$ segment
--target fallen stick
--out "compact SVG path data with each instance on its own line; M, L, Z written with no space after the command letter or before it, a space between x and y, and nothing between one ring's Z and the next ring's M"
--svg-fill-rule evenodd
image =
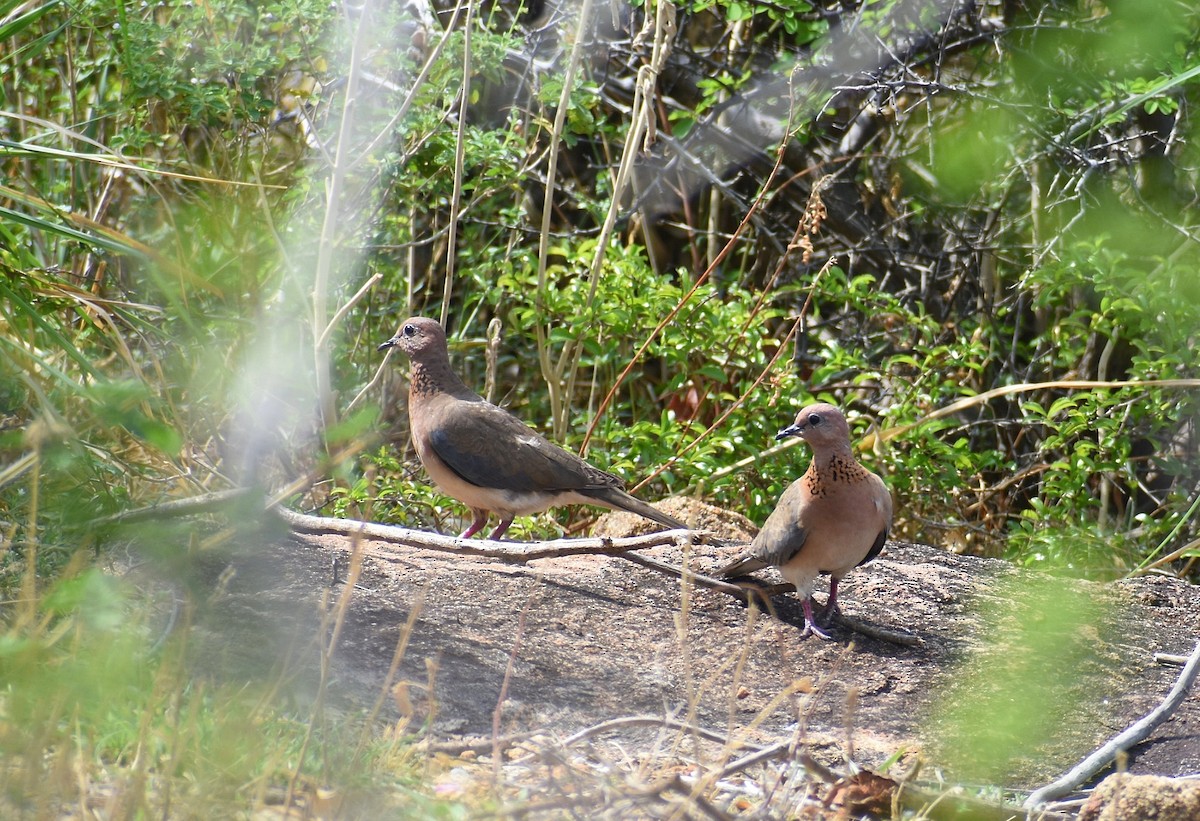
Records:
M1156 652L1153 656L1154 662L1161 665L1178 666L1183 666L1188 660L1187 656L1176 654L1169 654Z
M301 514L280 505L269 505L267 510L297 532L363 537L395 545L492 559L508 563L523 564L533 560L580 555L608 555L620 557L665 575L686 579L695 585L723 593L744 603L757 599L770 611L770 597L795 590L791 584L759 585L735 584L640 555L633 551L688 542L694 545L707 542L703 532L677 529L623 538L574 538L525 543L479 539L470 540L390 525ZM140 521L206 513L226 507L253 495L250 489L236 489L156 505L108 517L103 523L129 524ZM837 613L834 620L853 632L890 643L906 646L919 646L923 643L918 637L874 626Z
M918 636L877 626L860 620L851 618L841 613L835 613L833 621L853 632L885 642L904 646L917 647L924 647L924 641Z
M122 525L154 520L201 514L229 508L239 501L252 498L256 493L261 495L261 491L253 488L237 488L213 492L196 496L171 500L148 506L114 514L95 520L94 525L99 526L114 524Z
M1023 804L1024 809L1033 810L1051 800L1065 795L1078 787L1098 771L1112 762L1120 751L1126 750L1144 740L1155 728L1169 717L1184 700L1192 683L1200 672L1200 640L1198 642L1169 694L1153 711L1110 740L1057 780L1033 792Z
M521 564L539 559L589 554L606 555L620 555L628 551L675 544L682 540L704 539L702 534L680 529L657 532L634 537L612 538L561 539L527 544L486 539L464 539L389 525L300 514L280 506L273 509L274 513L292 529L300 532L364 537L369 539L407 547L474 556Z
M795 589L791 584L775 585L761 589L741 586L647 557L634 553L623 553L620 557L639 565L671 577L684 579L698 586L724 593L747 604L753 597L765 601L769 596Z

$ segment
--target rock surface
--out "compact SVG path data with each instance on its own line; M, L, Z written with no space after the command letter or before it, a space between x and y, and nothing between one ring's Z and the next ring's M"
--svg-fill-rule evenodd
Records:
M1029 688L1053 688L1068 665L1079 697L1068 712L1040 717L1045 734L1026 761L1012 765L993 782L1024 790L1053 779L1162 700L1179 669L1154 663L1154 652L1188 654L1200 634L1200 590L1175 579L1151 577L1111 584L1049 579L997 560L959 556L921 545L889 543L880 559L849 574L843 585L843 610L852 618L917 638L917 646L898 645L834 628L836 642L797 638L804 619L793 594L775 597L773 615L756 612L721 593L690 587L617 557L575 556L515 565L365 541L358 545L362 571L349 599L327 690L344 711L367 711L383 695L383 717L436 740L534 736L557 741L613 718L665 715L725 738L727 744L702 745L692 733L632 722L590 737L630 767L650 758L696 761L737 757L733 743L767 745L793 737L838 772L852 746L855 761L873 768L895 753L924 758L923 778L936 771L954 776L956 763L939 748L939 707L963 680L963 669L1027 650L997 635L1007 614L1020 625L1044 617L1005 598L1023 579L1097 603L1096 619L1068 635L1072 657L1033 669ZM331 586L333 559L348 564L355 546L346 537L279 535L249 548L205 560L215 590L196 618L198 670L269 681L285 668L293 696L311 699L318 682L317 646L344 585ZM1176 715L1129 755L1129 771L1171 776L1200 772L1200 693L1193 692ZM753 526L730 519L729 545L655 548L646 554L709 573L741 549ZM403 653L390 688L388 672L399 647Z
M1143 775L1113 774L1105 779L1094 791L1080 812L1079 821L1128 821L1132 819L1154 819L1158 821L1195 821L1200 818L1200 779L1177 779Z

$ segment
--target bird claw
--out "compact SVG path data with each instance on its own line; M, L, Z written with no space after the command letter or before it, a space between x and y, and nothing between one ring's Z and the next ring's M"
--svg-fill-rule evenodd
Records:
M825 640L833 640L833 636L819 626L813 613L811 599L805 599L802 605L805 618L805 625L799 638L804 638L811 634Z
M823 640L831 641L835 638L829 633L814 622L806 620L805 626L800 635L800 638L804 638L811 634Z

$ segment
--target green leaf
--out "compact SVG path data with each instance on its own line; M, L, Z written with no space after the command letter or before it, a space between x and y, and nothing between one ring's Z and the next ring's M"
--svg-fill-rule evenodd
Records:
M731 2L726 7L726 16L729 21L733 22L737 22L748 19L753 16L753 11L750 7L739 2Z

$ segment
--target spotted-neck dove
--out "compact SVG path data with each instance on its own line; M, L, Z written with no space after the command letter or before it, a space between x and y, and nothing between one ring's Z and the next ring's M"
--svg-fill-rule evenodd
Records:
M831 575L829 596L822 615L832 615L838 611L837 594L839 581L851 570L874 559L883 548L891 524L893 499L881 479L858 463L851 448L849 427L841 411L828 403L808 405L797 414L795 422L778 433L777 440L796 435L808 443L814 454L806 473L789 486L747 551L719 572L727 578L746 575L769 566L778 567L784 579L795 586L801 597L806 622L804 633L830 638L814 617L811 595L818 574Z
M414 317L405 321L396 335L379 346L379 350L398 348L408 356L412 364L409 398L410 433L417 455L437 488L469 506L475 519L459 538L469 538L485 526L491 511L501 519L490 538L496 539L503 535L515 516L540 512L557 505L587 504L633 512L670 528L686 528L686 524L625 493L621 480L552 443L504 409L490 403L468 388L451 368L444 329L435 320Z

